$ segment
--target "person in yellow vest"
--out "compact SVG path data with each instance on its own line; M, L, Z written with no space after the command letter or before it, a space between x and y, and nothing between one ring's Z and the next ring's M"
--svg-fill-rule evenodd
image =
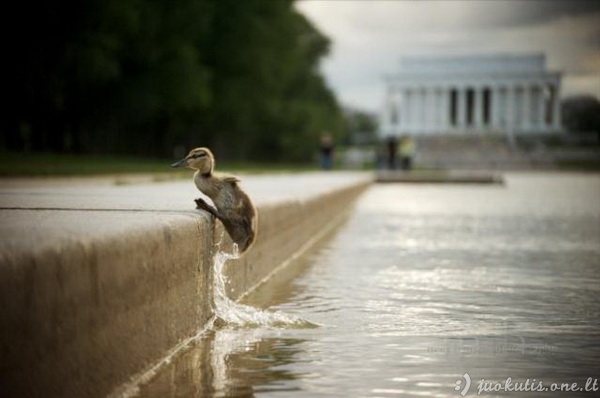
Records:
M399 148L399 154L401 165L402 170L409 171L412 169L413 163L413 159L416 151L416 147L413 139L409 136L404 136L401 140Z

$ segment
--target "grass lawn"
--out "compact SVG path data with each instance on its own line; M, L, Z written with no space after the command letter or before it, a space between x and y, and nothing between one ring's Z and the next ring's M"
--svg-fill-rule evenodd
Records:
M43 153L0 153L0 177L55 176L81 176L115 174L137 174L180 173L189 177L189 170L171 168L170 164L176 159L159 160L155 159L115 156L70 155ZM317 166L309 164L281 164L277 163L267 164L236 162L217 162L217 170L227 172L265 173L270 172L295 172L317 170Z

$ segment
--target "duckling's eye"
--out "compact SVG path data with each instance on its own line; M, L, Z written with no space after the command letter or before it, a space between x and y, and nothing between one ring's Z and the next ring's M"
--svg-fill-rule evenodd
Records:
M191 156L193 158L200 158L206 156L206 153L196 153Z

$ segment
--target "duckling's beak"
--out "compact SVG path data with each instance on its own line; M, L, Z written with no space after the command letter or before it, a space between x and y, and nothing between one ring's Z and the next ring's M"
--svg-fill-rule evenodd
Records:
M185 158L181 160L170 165L174 168L179 167L186 167L187 165L187 158Z

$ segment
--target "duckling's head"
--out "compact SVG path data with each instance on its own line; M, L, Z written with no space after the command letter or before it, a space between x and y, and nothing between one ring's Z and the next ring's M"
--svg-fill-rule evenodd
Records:
M209 149L204 147L199 147L201 148L196 148L190 151L188 155L183 159L177 162L172 164L171 167L187 167L193 169L199 170L201 174L206 175L212 174L215 162L214 157L212 153Z

